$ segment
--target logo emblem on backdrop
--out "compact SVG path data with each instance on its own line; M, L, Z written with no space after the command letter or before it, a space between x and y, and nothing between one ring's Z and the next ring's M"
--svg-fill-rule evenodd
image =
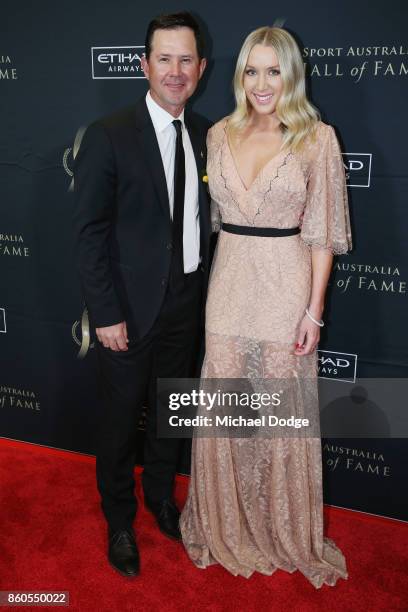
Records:
M367 188L370 187L371 172L372 154L370 153L343 153L343 162L346 173L346 182L349 187L363 187Z
M357 355L332 351L318 350L318 376L321 378L325 378L337 380L344 382L355 383L356 379Z
M141 65L141 59L144 55L145 46L119 46L115 47L91 47L92 61L92 79L144 79L145 77Z
M147 412L147 408L145 407L143 407L139 423L138 424L137 429L141 431L145 431L146 430Z
M4 308L0 308L0 333L7 333L6 322L5 310Z
M85 307L82 314L81 321L76 320L72 326L72 337L74 341L80 348L77 357L80 361L85 358L90 348L94 348L94 342L91 343L90 333L90 329L88 311L86 307ZM79 325L81 329L81 340L78 336L78 329Z
M74 186L74 182L72 166L80 147L83 136L86 130L86 127L80 127L77 132L75 138L73 147L69 147L65 149L63 156L63 165L64 169L68 175L72 178L68 191L73 191Z

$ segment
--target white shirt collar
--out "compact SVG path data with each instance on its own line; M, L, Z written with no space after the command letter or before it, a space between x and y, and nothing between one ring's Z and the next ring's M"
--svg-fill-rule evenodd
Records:
M159 133L165 130L175 119L174 117L153 100L149 90L146 95L146 102L147 106L155 131ZM184 127L184 109L177 118L181 121Z

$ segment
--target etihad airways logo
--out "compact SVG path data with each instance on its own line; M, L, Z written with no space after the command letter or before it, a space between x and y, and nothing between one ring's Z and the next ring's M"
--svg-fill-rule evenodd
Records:
M345 169L347 186L352 187L363 187L367 188L370 187L372 155L371 153L343 153L343 162Z
M4 308L0 308L0 333L7 333L6 321L6 317L5 310Z
M319 348L318 353L318 377L338 380L344 382L356 383L357 355L338 352L321 350Z
M113 47L91 47L92 67L92 79L144 79L145 77L141 65L141 60L144 55L145 46L117 46Z

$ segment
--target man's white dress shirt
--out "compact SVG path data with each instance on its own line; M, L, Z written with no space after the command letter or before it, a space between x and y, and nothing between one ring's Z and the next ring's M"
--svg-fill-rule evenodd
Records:
M190 273L197 269L200 259L200 236L198 190L198 176L196 163L190 138L184 122L184 108L182 112L176 119L180 120L182 125L182 136L185 155L185 173L186 177L184 207L183 239L184 273ZM154 101L149 91L146 96L146 104L154 127L160 150L166 179L170 208L170 216L173 217L174 197L174 175L176 132L173 122L175 118Z

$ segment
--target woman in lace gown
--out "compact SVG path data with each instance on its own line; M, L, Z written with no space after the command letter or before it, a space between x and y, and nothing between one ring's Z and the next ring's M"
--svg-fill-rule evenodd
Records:
M220 231L210 279L206 315L206 352L201 378L285 378L312 379L317 389L317 357L316 353L325 293L334 254L347 252L351 247L350 229L344 171L339 146L333 129L319 120L318 111L306 100L302 57L293 38L281 28L261 28L248 36L239 55L234 80L237 107L232 115L214 125L208 133L208 172L214 230ZM218 562L233 574L248 577L255 571L270 575L277 569L293 572L298 569L317 589L323 584L334 585L339 577L347 578L345 558L333 542L323 536L323 505L320 437L194 438L189 494L180 522L184 545L192 561L201 569ZM316 392L313 409L317 420L319 411ZM264 233L258 228L279 228L277 232Z

